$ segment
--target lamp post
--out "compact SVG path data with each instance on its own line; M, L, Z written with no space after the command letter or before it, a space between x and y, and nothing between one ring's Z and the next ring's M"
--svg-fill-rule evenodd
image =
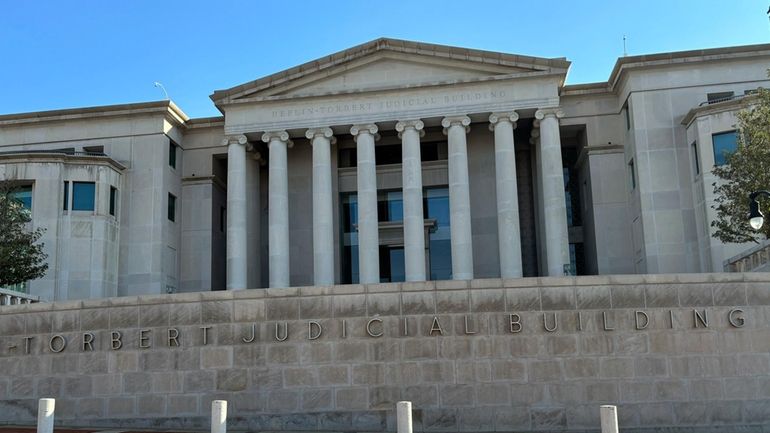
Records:
M761 196L766 197L770 197L770 191L761 190L753 192L749 195L749 223L751 227L755 230L759 230L763 226L764 220L763 214L760 210L759 203L756 199Z

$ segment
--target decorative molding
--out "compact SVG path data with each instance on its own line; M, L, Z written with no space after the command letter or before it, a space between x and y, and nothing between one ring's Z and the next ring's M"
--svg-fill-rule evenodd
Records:
M498 112L490 114L489 119L489 130L494 131L496 124L501 121L509 121L512 125L513 129L516 129L517 125L517 121L520 117L516 111L511 111L509 112Z
M323 137L329 140L331 144L335 144L337 140L333 133L332 129L328 127L321 127L319 128L311 128L306 131L305 136L310 140L310 144L312 147L315 137Z
M289 138L289 133L285 130L277 130L275 131L268 131L263 134L261 138L263 142L267 143L269 149L273 143L277 142L281 142L287 145L288 149L293 147L293 142Z
M448 133L448 129L453 126L463 126L466 133L470 132L470 128L471 120L467 115L460 115L458 116L452 116L444 117L441 122L442 127L444 128L443 131L445 135Z
M407 129L414 129L419 132L420 137L425 137L424 125L424 121L417 119L413 120L398 121L394 127L398 133L399 140L402 138L402 133Z
M378 133L378 126L374 123L368 123L366 124L356 124L351 127L350 132L356 142L358 137L360 133L366 133L370 134L374 136L374 140L377 141L380 139L380 135Z

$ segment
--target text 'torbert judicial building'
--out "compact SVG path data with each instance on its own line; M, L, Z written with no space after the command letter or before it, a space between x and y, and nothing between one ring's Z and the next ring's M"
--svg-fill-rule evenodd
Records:
M735 112L751 104L753 90L768 85L769 44L618 58L607 82L564 85L570 61L474 50L389 39L379 39L210 95L223 116L191 119L170 101L0 115L0 180L14 180L19 197L31 211L34 227L43 227L49 270L45 278L29 282L25 289L47 301L174 292L359 283L563 275L716 272L727 270L749 246L724 244L712 237L714 167L735 145Z

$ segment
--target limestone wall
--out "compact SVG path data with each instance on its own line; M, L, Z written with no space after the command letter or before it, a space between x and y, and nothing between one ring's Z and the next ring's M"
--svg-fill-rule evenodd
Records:
M599 429L599 404L619 404L620 426L625 431L644 428L713 431L743 426L742 431L759 431L770 426L770 274L699 274L685 275L615 276L338 286L161 295L0 307L0 424L34 424L37 397L57 397L57 423L75 427L206 429L211 399L230 401L230 430L395 431L393 407L401 399L414 401L416 431L582 431Z

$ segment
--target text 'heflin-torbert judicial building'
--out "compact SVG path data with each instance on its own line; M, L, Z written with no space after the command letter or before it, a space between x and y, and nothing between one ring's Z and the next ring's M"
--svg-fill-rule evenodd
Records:
M393 429L393 403L401 399L414 401L418 431L597 430L599 403L619 404L622 427L700 429L717 425L759 429L770 426L770 276L761 272L770 260L769 246L725 244L712 237L714 168L736 147L736 112L752 105L756 88L769 86L770 44L621 57L605 82L565 86L570 61L386 39L379 39L210 95L223 116L191 119L170 101L0 115L0 181L10 181L43 235L49 266L45 277L0 293L0 384L0 423L32 423L36 397L57 396L57 420L70 426L205 428L209 402L217 398L229 399L235 428L257 430L380 431ZM5 305L26 297L40 303Z

